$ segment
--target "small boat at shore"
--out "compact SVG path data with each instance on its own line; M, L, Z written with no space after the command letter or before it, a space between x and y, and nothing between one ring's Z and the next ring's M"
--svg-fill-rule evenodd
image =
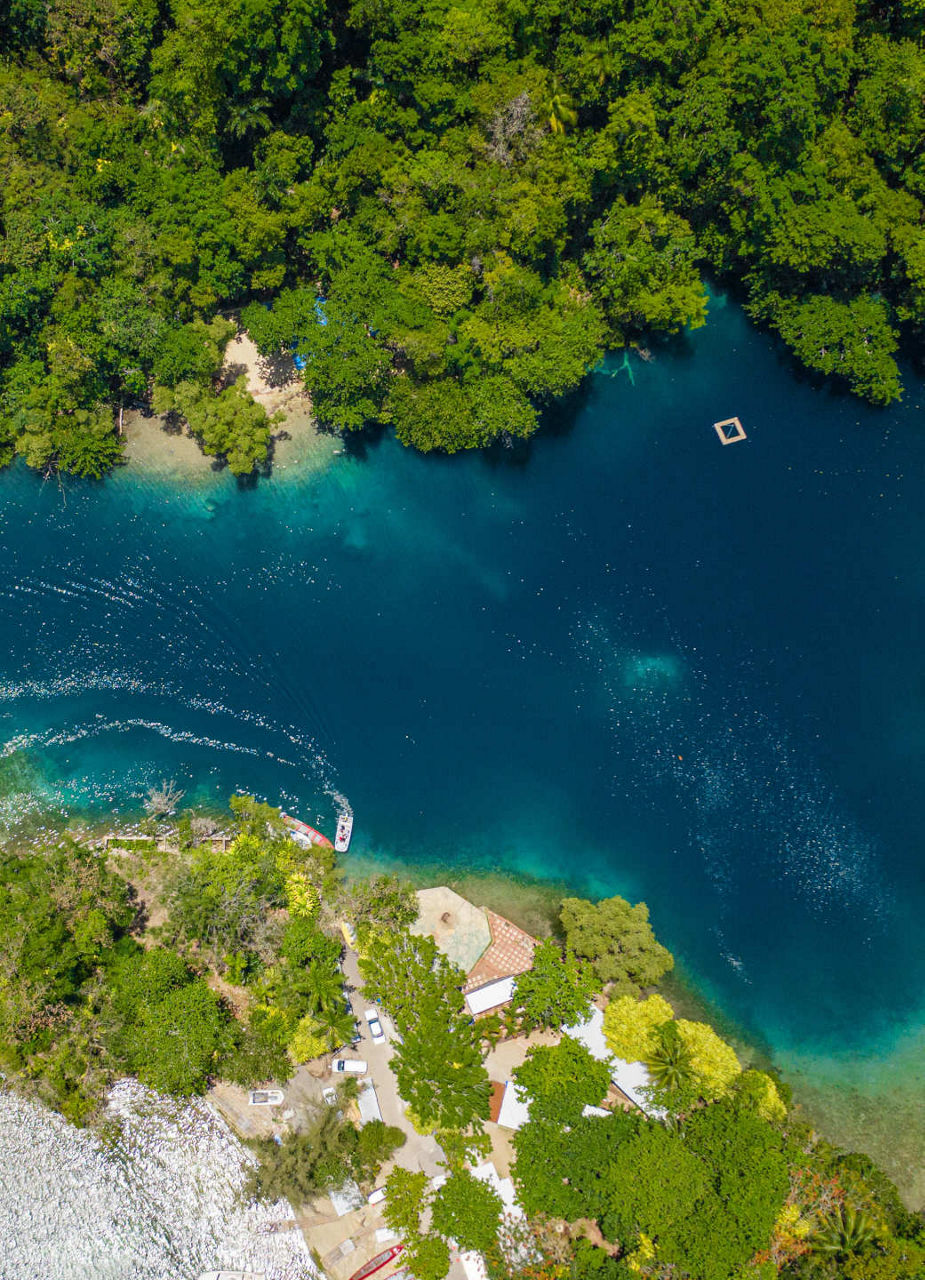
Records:
M332 848L332 842L321 832L307 824L281 811L280 818L290 831L291 837L298 843L305 847L312 845L321 847Z
M342 811L339 816L334 845L335 850L340 853L348 852L353 828L354 818L352 813L348 811Z
M401 1253L404 1247L402 1244L397 1244L370 1259L366 1264L353 1273L349 1280L362 1280L384 1267Z

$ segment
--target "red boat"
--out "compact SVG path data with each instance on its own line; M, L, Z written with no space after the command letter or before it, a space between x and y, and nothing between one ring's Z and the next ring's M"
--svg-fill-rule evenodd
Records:
M397 1244L372 1258L352 1275L348 1280L362 1280L384 1267L401 1253L404 1247L402 1244Z
M318 830L303 822L280 811L280 817L283 822L295 835L298 843L306 842L312 845L333 848L332 842Z

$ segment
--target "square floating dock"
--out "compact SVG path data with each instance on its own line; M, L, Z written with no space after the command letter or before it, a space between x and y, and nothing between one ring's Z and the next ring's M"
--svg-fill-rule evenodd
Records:
M738 417L734 417L713 424L722 445L726 445L745 440L747 436Z

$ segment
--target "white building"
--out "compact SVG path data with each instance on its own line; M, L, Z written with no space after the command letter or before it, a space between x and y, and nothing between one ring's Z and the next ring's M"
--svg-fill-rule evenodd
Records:
M513 997L516 985L516 977L508 976L487 983L467 993L465 999L469 1013L473 1016L498 1008L508 1003Z
M373 1120L382 1121L382 1115L375 1087L372 1081L368 1078L363 1081L362 1087L357 1099L360 1116L360 1127Z
M603 1012L595 1006L587 1020L574 1026L564 1027L563 1031L584 1045L596 1060L608 1064L613 1082L628 1099L648 1116L659 1117L665 1113L649 1101L645 1090L652 1083L648 1070L643 1062L628 1062L615 1056L607 1045L603 1030Z
M510 1080L506 1082L501 1107L496 1121L499 1126L515 1131L528 1122L530 1114L530 1099L526 1091Z

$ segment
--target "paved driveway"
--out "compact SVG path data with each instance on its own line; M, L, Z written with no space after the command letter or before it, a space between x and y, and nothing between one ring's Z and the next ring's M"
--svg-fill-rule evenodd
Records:
M365 1016L366 1009L377 1007L361 996L362 979L359 971L357 953L347 950L343 963L346 984L360 1032L360 1041L346 1056L355 1056L365 1059L369 1066L369 1075L375 1086L384 1123L398 1126L406 1135L406 1143L395 1155L394 1163L411 1171L424 1171L430 1178L444 1171L441 1164L445 1156L434 1137L418 1134L406 1117L403 1101L399 1097L396 1080L390 1066L394 1048L390 1042L378 1045L373 1042ZM381 1182L391 1167L391 1163L386 1165L380 1178Z

